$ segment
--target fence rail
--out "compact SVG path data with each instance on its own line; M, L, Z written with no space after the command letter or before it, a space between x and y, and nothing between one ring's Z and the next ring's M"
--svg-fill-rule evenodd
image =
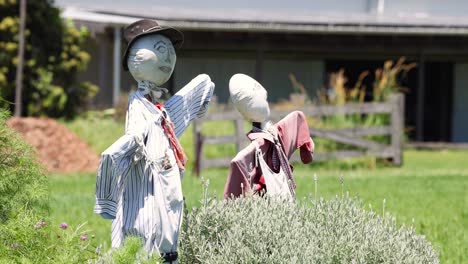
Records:
M366 127L360 126L351 128L331 129L321 129L310 127L311 138L322 138L363 149L361 150L346 150L322 153L315 153L315 159L321 161L325 160L367 156L390 159L395 165L400 166L403 162L402 158L404 115L404 96L400 93L391 95L389 101L384 103L375 103L347 104L343 106L315 106L311 105L298 110L302 111L307 117L321 117L337 115L364 114L389 114L391 123L387 126L372 126ZM194 168L197 175L204 169L210 167L229 166L230 162L233 157L227 157L212 159L208 159L204 157L204 146L208 144L230 144L234 143L236 147L236 153L240 151L242 147L248 143L244 130L244 121L241 115L235 111L230 112L216 113L211 113L203 118L195 121L193 128L195 147L195 164ZM235 134L228 136L219 136L215 137L202 134L201 125L205 122L221 121L231 120L235 125ZM390 144L385 144L373 141L364 137L373 135L390 135ZM292 111L278 111L276 110L271 112L272 121L278 121ZM298 156L293 156L293 160L297 160Z

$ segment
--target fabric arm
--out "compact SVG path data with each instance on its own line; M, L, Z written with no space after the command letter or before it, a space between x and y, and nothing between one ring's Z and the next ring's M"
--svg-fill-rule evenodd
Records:
M300 153L301 159L303 163L310 163L313 159L314 143L310 135L309 127L305 116L303 112L299 111L294 111L289 114L284 118L274 125L277 129L279 138L282 142L285 153L289 160L292 155L296 149L300 148Z
M95 203L94 212L97 214L101 214L104 218L109 219L115 218L117 206L117 201L116 197L112 197L111 194L117 187L117 180L113 174L113 162L111 156L107 154L103 154L101 158L96 181Z
M199 111L197 113L197 118L200 118L204 116L207 111L209 103L210 103L214 90L215 85L212 81L211 84L208 89L205 90L206 94L204 97L205 99L202 104Z
M224 198L227 199L240 197L243 194L250 192L251 188L249 181L249 176L248 172L244 166L242 166L240 162L233 160L230 165L230 169L225 186L224 191Z
M138 145L134 153L134 162L136 162L143 157L143 152L144 146L148 132L147 122L144 116L143 111L146 107L138 100L137 100L135 95L132 95L129 100L128 110L126 116L126 125L125 132L128 138L129 136L133 142Z
M102 153L96 181L95 204L94 212L102 216L107 219L111 219L115 218L116 210L121 189L122 183L122 175L126 175L132 166L133 158L136 151L140 146L132 135L125 135L120 138Z
M175 128L175 133L178 138L180 137L189 125L192 120L196 117L204 114L213 94L214 88L214 84L208 75L204 74L200 74L192 80L165 103L165 107L171 120L174 124Z

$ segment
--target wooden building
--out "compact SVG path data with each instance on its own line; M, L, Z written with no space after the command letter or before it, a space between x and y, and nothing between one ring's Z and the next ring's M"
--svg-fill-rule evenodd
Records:
M128 73L122 72L120 59L125 45L122 40L122 27L141 18L154 18L162 24L179 28L185 35L184 45L177 53L177 64L173 76L166 86L172 91L177 90L199 73L208 73L216 84L216 94L221 102L228 101L228 80L234 74L240 72L251 75L261 82L269 91L269 100L274 102L288 97L293 88L288 76L291 72L305 86L310 96L326 85L328 74L343 67L351 83L364 70L373 70L382 66L385 60L406 57L408 61L417 63L418 67L410 72L402 82L408 89L406 96L406 127L410 128L410 139L422 141L468 142L468 46L468 2L452 0L441 1L391 0L308 1L304 0L280 1L257 0L217 1L212 0L198 1L176 0L171 1L79 0L56 0L57 5L63 9L62 16L74 20L76 25L83 25L89 28L93 36L87 45L92 58L89 68L81 77L99 85L100 91L94 102L99 107L108 107L115 103L120 94L134 88L136 84Z

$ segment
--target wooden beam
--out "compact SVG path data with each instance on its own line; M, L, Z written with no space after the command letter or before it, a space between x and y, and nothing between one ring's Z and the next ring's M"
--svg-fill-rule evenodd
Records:
M359 147L374 150L382 149L386 147L379 143L373 141L351 136L346 134L340 133L334 130L326 130L311 128L311 136L316 136L322 138L332 140L341 143Z
M204 168L213 167L229 167L231 160L231 158L217 158L215 159L210 159L203 162L203 166L201 167L202 171Z
M300 109L308 116L320 116L355 114L378 113L384 113L391 116L391 126L362 127L331 129L324 129L310 128L311 135L356 147L361 149L357 149L320 153L315 153L314 160L320 160L339 159L353 157L361 157L365 156L389 159L390 157L396 165L402 165L402 154L404 119L404 98L402 94L398 94L391 97L390 101L385 103L374 103L348 104L344 106L316 106L305 109ZM194 130L196 141L196 149L202 149L196 153L197 166L200 170L208 167L229 166L232 157L227 157L215 159L204 159L202 148L204 144L218 144L235 143L237 152L239 152L243 144L247 142L244 131L244 120L237 111L229 111L231 112L213 113L195 121L195 124L198 129ZM235 135L217 137L213 136L205 138L199 135L201 122L210 121L221 121L231 120L235 122ZM383 144L362 137L371 135L391 135L391 141L390 145ZM275 110L270 113L272 118L280 119L289 114L292 110L280 111ZM292 157L291 161L300 161L297 151Z
M393 156L393 149L388 147L380 151L350 150L336 151L316 153L314 155L314 161L323 161L337 159L355 158L360 157L365 157L390 158ZM299 162L301 161L299 153L294 153L290 159L290 161L295 162Z
M390 135L392 131L392 127L390 126L377 126L373 127L359 127L347 128L337 129L339 132L353 137L358 136L380 135Z
M98 58L98 83L103 93L104 98L106 98L106 104L113 105L113 90L109 89L102 89L105 87L109 87L113 84L110 81L110 75L109 73L110 69L109 65L111 62L109 59L108 37L107 33L98 35L96 40L100 43L98 46L99 47Z
M301 109L307 117L318 117L336 115L361 114L384 113L390 113L392 110L392 105L387 103L376 103L373 102L369 103L356 104L354 103L344 105L339 107L333 106L314 106L308 107ZM201 122L213 121L232 120L243 117L236 111L231 111L229 112L213 113L209 115L205 115L200 121ZM291 112L289 108L288 110L271 110L270 115L273 121L277 121L285 116Z
M308 107L301 109L306 116L313 117L317 117L337 115L360 114L383 113L388 113L392 111L392 106L387 103L372 103L355 104L355 103L346 104L340 107L323 105L321 106L314 106ZM270 116L278 118L282 118L292 111L289 109L287 110L272 110Z
M237 136L222 136L218 137L205 137L203 143L206 144L223 144L236 143L238 138Z
M116 106L118 102L119 96L120 98L121 82L121 67L122 63L121 54L121 42L122 44L121 28L119 27L115 27L114 30L114 39L113 62L113 106Z
M327 59L330 56L335 54L341 57L348 54L355 54L359 60L364 55L387 55L392 54L396 56L419 56L422 47L428 59L430 55L453 56L468 56L468 49L459 48L468 45L468 38L464 37L451 37L401 36L396 37L392 36L374 36L334 35L312 34L262 33L265 42L268 46L264 48L266 53L272 52L299 53L314 52L318 54L326 54ZM233 32L218 32L216 33L195 31L183 31L188 43L184 43L184 51L204 50L245 51L255 52L259 47L259 41L255 34L238 32L236 38L232 37Z
M378 135L391 135L394 130L391 126L380 126L378 127L357 127L351 128L333 129L333 132L341 135L346 135L346 137L352 137L354 138L363 136ZM204 136L203 144L233 144L237 142L238 138L237 136L214 136L212 137L208 136ZM240 141L242 145L248 141L241 138ZM243 131L239 131L239 134L244 135ZM242 129L243 127L243 119L242 122ZM322 131L327 131L326 129Z
M235 111L229 111L231 112L211 113L208 115L203 116L201 119L197 119L197 123L198 121L200 124L204 122L216 121L220 121L235 120L242 117L239 112Z
M418 87L417 98L416 121L416 139L419 141L423 141L424 131L424 106L425 90L424 92L425 86L425 59L423 54L421 54L419 59L418 66Z
M338 108L334 106L317 106L307 107L301 110L306 116L313 117L318 117L336 115L361 114L384 113L390 113L392 110L392 105L387 103L374 103L370 103L358 104L348 104L341 106ZM237 111L229 111L231 112L212 113L203 117L199 122L202 122L233 120L237 118L242 117ZM271 110L270 115L273 121L277 121L284 117L292 111L288 109L289 110ZM374 128L377 133L383 133L386 129L384 126L379 128Z
M202 163L204 159L203 154L202 147L203 149L203 136L201 133L201 124L199 120L195 119L192 126L193 126L193 132L194 138L193 136L194 144L194 153L195 159L194 164L193 171L196 176L199 176L202 168Z
M403 94L399 93L397 94L393 94L390 98L390 102L393 103L394 108L391 114L391 125L392 129L391 142L391 146L393 150L393 163L398 166L401 166L403 162L403 155L402 150L403 146L404 124L404 98Z

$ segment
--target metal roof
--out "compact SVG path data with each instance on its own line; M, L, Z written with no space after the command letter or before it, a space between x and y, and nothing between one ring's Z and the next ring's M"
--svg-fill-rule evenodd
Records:
M187 0L157 1L142 0L137 4L132 1L118 0L103 0L99 1L83 0L58 0L57 4L63 9L62 16L80 21L103 24L111 26L122 26L144 17L157 19L162 25L168 25L182 29L201 30L246 31L271 32L336 33L391 34L401 34L468 35L468 18L456 12L449 16L447 11L438 14L428 13L428 6L425 12L420 11L410 4L405 11L405 2L415 2L410 0L405 1L395 0L386 2L389 11L375 9L370 3L377 2L384 4L384 0L359 0L339 1L335 0L323 1L291 0L287 2L258 0L249 2L256 3L248 7L248 0L226 1L191 1ZM396 7L388 4L400 2L402 11ZM462 7L467 4L459 3ZM449 4L454 1L445 1ZM233 1L238 6L233 6Z

